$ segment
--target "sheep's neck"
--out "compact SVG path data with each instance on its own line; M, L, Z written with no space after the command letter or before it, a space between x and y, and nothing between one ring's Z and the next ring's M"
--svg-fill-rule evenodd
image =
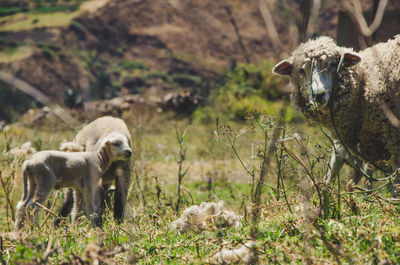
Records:
M106 145L101 147L97 155L97 159L99 162L100 167L103 172L109 167L112 161L112 158L108 149Z

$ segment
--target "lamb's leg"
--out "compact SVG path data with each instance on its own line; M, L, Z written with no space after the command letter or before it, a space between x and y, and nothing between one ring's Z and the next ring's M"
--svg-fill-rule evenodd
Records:
M128 194L128 190L130 182L131 174L131 169L129 163L130 162L123 161L119 161L120 165L117 167L116 174L115 184L116 188L114 198L114 218L118 221L116 222L121 223L123 220L124 213Z
M63 203L57 218L55 219L54 224L55 227L58 227L62 219L65 219L71 212L74 201L73 196L73 190L71 189L67 189L67 192L66 190L65 195Z
M34 213L34 220L37 227L39 227L39 222L38 213L41 207L42 204L43 206L50 193L54 190L56 177L50 170L50 173L47 169L42 171L41 171L39 175L37 177L37 183L38 183L37 187L36 200L34 204L35 208ZM39 206L37 203L41 204Z
M328 172L326 174L323 178L323 182L327 185L335 181L335 179L343 165L345 161L346 155L347 155L345 150L344 147L337 142L335 140L335 145L336 153L334 149L331 154L331 158L330 159Z
M84 194L83 200L85 204L86 214L87 218L91 221L92 226L102 226L102 210L101 212L102 207L101 206L103 198L102 197L103 192L101 187L97 187L95 188L91 188L90 192Z
M85 185L83 193L83 200L85 204L85 212L88 219L91 220L92 226L102 226L102 209L104 198L104 194L101 183L100 173L96 172L92 172L86 181L85 180Z

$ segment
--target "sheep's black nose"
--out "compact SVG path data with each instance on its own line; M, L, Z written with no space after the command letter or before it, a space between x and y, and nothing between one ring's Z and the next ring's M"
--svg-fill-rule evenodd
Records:
M317 102L322 105L326 103L325 93L322 93L315 96L316 103Z
M131 157L132 153L132 151L130 150L125 150L124 152L124 156L128 158Z

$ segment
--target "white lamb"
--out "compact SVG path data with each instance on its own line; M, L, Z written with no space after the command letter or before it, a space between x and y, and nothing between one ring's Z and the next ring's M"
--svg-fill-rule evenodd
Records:
M37 218L38 206L42 205L53 190L66 187L73 188L83 199L85 207L85 213L88 218L92 220L92 225L101 225L101 209L103 198L101 184L101 176L111 164L114 160L126 160L131 157L132 151L125 136L116 132L105 137L98 149L92 152L66 152L50 150L36 153L23 163L23 181L24 189L22 199L17 203L16 212L15 230L19 230L22 226L22 222L25 214L31 205L35 205L35 220L37 223Z

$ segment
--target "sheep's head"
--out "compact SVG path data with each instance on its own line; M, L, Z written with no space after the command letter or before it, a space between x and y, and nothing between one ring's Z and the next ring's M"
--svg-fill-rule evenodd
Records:
M331 38L327 37L320 37L300 45L292 54L288 60L284 60L275 65L273 72L279 75L289 75L295 89L294 93L298 93L306 105L322 109L327 106L329 101L331 100L337 71L356 64L362 59L350 49L340 47L335 44ZM343 55L343 63L338 66Z
M132 154L132 150L129 144L129 142L127 138L123 134L116 132L114 132L109 134L104 138L103 142L106 146L109 151L114 158L114 160L126 160L130 158Z

